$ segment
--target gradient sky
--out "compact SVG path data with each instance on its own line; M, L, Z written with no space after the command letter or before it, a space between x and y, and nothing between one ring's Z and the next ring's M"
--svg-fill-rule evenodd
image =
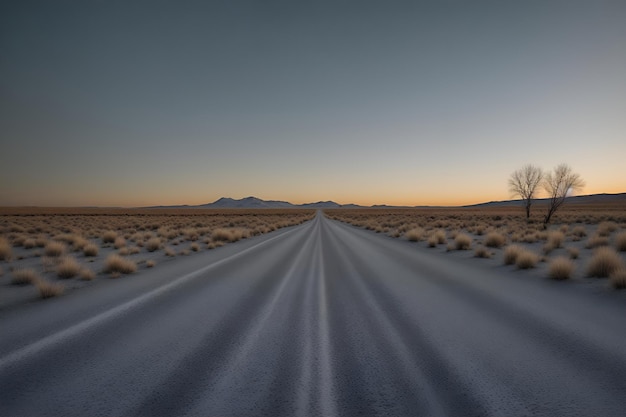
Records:
M565 161L587 181L583 193L626 192L626 1L384 1L88 1L4 1L0 5L0 205L88 205L127 206L207 203L222 196L288 200L297 203L331 199L341 203L378 204L463 204L510 198L506 182L511 172L529 162L547 169Z

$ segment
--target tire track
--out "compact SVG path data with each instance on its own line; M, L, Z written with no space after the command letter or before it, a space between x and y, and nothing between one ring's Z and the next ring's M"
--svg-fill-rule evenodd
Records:
M465 274L452 276L432 268L433 263L422 264L409 257L403 256L403 251L393 251L379 239L371 239L369 247L343 227L337 227L332 230L338 232L342 253L352 252L361 258L359 265L367 265L367 259L377 254L380 259L386 259L397 266L394 275L399 278L391 285L383 284L388 280L384 272L377 270L373 274L361 269L359 276L372 286L372 292L387 299L386 312L403 305L408 306L418 295L415 288L430 291L440 303L452 306L455 311L462 312L481 328L490 328L493 335L510 333L512 338L519 339L522 344L537 352L538 363L546 363L546 369L552 369L554 379L562 379L561 386L570 386L571 392L579 392L578 402L555 401L556 394L538 402L538 398L553 389L541 376L549 374L539 373L524 380L510 370L512 364L522 373L529 372L516 363L519 359L508 365L481 354L480 350L462 348L489 369L473 368L464 364L454 364L459 369L465 368L471 379L467 380L467 391L471 392L473 387L483 387L482 392L474 390L476 397L492 403L488 408L502 412L503 399L506 404L504 413L515 415L529 413L535 415L552 415L556 414L584 415L588 412L578 410L583 400L605 415L615 415L616 409L611 403L611 399L626 391L626 370L623 351L607 349L579 332L575 333L561 327L548 316L542 317L534 311L519 307L519 302L507 302L491 293L481 291L465 278ZM578 382L580 373L594 387L602 387L601 391L589 397L586 384ZM508 389L511 381L518 381L519 387L515 392ZM533 386L536 381L547 387L541 393ZM474 340L480 344L485 342L467 333L468 341ZM442 324L450 330L456 325L449 322ZM499 377L493 381L484 377L488 374ZM353 252L356 245L362 253ZM559 391L559 396L572 396ZM440 349L446 347L439 342Z
M367 326L368 338L379 345L381 352L379 360L384 362L384 369L392 368L393 382L399 385L397 391L388 394L395 395L406 393L401 399L403 403L395 401L383 401L384 403L404 406L402 410L374 409L363 410L369 415L409 414L414 413L421 415L438 416L458 414L460 409L463 415L485 415L485 410L482 405L468 394L467 386L463 383L429 339L428 335L420 329L420 317L409 317L399 306L398 300L390 295L381 277L372 275L372 271L364 267L368 260L348 245L333 232L332 228L328 227L329 241L329 250L342 254L340 268L346 293L351 293L352 306L360 317L368 317Z

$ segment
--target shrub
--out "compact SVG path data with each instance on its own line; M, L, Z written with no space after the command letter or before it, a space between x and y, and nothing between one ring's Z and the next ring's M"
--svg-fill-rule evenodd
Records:
M64 243L56 241L49 241L44 248L44 253L46 256L53 257L58 257L62 255L66 250L66 246Z
M575 236L580 238L588 236L586 230L584 226L577 226L573 228L571 233Z
M444 244L446 241L446 234L444 230L439 229L433 232L432 232L428 239L428 243L429 247L434 247L439 244Z
M596 250L588 264L587 269L587 275L591 277L600 277L598 278L609 277L614 272L623 267L623 263L618 253L614 249L607 247L601 247Z
M174 249L170 247L166 247L164 250L165 255L169 257L173 257L176 256L176 253Z
M538 255L528 250L524 249L519 252L515 263L519 269L527 269L534 268L539 260Z
M487 248L483 246L478 246L480 247L477 247L474 253L474 256L478 258L491 258L491 254Z
M83 247L83 254L87 257L94 257L98 255L99 250L98 246L92 243L89 243Z
M103 243L114 243L116 238L117 238L117 232L116 232L112 230L107 230L109 231L105 231L102 235L102 239Z
M95 278L95 274L91 269L87 268L82 268L79 275L81 280L89 281L94 279Z
M35 247L36 247L36 243L35 239L29 238L25 240L24 239L23 246L26 249L31 249Z
M524 235L523 242L528 243L534 243L540 240L540 233L536 231L532 232L528 232L525 236Z
M53 297L60 295L65 291L63 285L56 283L51 283L47 281L43 280L38 280L36 284L38 290L41 298L45 299Z
M417 227L410 230L405 233L405 237L410 241L415 242L422 240L424 232L422 228Z
M68 255L63 257L60 261L56 268L57 276L60 278L71 278L79 274L81 267L74 257Z
M35 284L40 278L36 271L30 268L25 268L23 269L17 269L12 272L12 277L11 284L16 285L22 285Z
M114 247L115 249L119 249L125 247L126 245L126 241L124 237L120 236L119 236L115 238L114 243Z
M559 248L561 247L564 240L565 236L562 231L549 231L547 237L547 244L549 245L554 249Z
M145 248L150 252L153 252L157 250L161 247L161 239L157 237L152 237L154 238L150 238L145 244Z
M618 228L618 226L615 222L609 221L604 221L606 222L602 222L598 225L597 232L600 236L608 236Z
M617 250L622 252L626 251L626 231L621 232L615 236L615 245Z
M507 265L511 265L516 263L519 254L524 250L521 246L517 245L510 245L505 248L504 253L504 264Z
M213 241L228 241L230 238L230 233L228 229L227 229L219 228L221 229L216 229L212 232L211 237ZM373 225L371 230L375 230Z
M136 271L137 267L135 262L129 259L121 257L117 254L110 254L107 258L105 262L105 272L112 273L121 273L128 274L132 273Z
M549 265L549 277L555 280L565 280L570 278L572 273L574 269L574 263L569 259L565 257L561 256L551 261Z
M76 237L73 241L72 246L73 244L73 250L78 251L84 250L85 246L86 246L90 243L88 240L81 236L76 236Z
M501 247L506 243L506 236L498 232L489 232L486 236L484 242L484 244L488 247L500 248Z
M472 241L471 237L468 235L464 233L458 233L454 239L454 248L457 250L466 250L470 249Z
M198 252L200 248L199 244L197 242L193 242L190 246L190 249L195 252Z
M588 239L585 247L588 249L592 249L597 248L603 246L607 246L609 245L609 241L607 237L599 236L600 235L597 235L593 236Z
M157 263L153 260L147 260L146 263L146 267L151 268L155 266L156 264Z
M567 248L567 249L570 259L577 259L579 256L580 252L578 248L572 247Z
M610 281L612 286L616 289L621 289L626 288L626 268L619 268L611 273L610 276Z
M548 243L547 243L543 245L542 249L543 253L547 255L551 253L554 249L554 247L552 244Z
M218 228L213 231L211 235L212 239L217 242L234 242L244 238L244 231L240 229L234 229ZM377 226L376 231L378 232L382 232L385 230Z
M0 237L0 260L3 260L8 261L12 259L12 248L8 240L4 237Z

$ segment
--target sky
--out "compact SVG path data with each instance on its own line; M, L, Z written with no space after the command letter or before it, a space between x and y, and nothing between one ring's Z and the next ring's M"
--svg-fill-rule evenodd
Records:
M50 1L6 0L0 3L0 205L79 206L134 206L208 203L223 196L240 198L248 196L301 203L325 200L355 204L458 205L510 198L506 182L513 171L530 162L547 170L567 162L587 183L581 194L626 192L626 0L431 1L166 1L104 0Z

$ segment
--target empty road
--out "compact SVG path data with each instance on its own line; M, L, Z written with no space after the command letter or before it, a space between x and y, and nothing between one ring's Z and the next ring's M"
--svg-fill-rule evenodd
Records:
M623 416L626 412L626 302L611 292L590 292L578 285L530 279L507 268L485 268L480 261L464 260L418 249L413 245L317 216L312 222L163 264L154 269L113 280L100 278L94 285L61 297L0 312L0 416L537 416Z

